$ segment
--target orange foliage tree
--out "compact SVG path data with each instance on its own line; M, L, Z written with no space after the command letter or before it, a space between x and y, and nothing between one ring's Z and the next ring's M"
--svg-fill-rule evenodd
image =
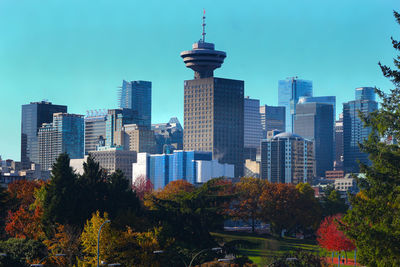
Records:
M241 178L240 182L234 186L234 191L236 194L237 198L233 201L230 215L237 219L246 220L251 220L252 232L254 232L255 228L255 221L261 218L262 211L261 202L261 196L265 187L265 181L258 178L245 177L247 178Z
M15 198L18 204L14 210L9 210L8 213L5 229L9 236L19 238L42 239L44 236L41 225L41 218L43 211L41 205L37 204L33 205L35 202L35 193L42 188L46 184L42 181L35 181L21 180L10 184L8 189L11 196Z
M174 198L174 196L180 193L185 192L193 192L195 189L194 185L190 183L185 180L177 180L171 182L166 185L163 189L156 191L154 195L158 198L163 199L167 199Z

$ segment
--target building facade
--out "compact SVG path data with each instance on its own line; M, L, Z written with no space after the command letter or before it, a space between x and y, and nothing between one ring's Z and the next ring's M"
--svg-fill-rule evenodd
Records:
M262 130L263 139L266 139L268 131L277 130L282 131L280 132L285 132L286 127L285 126L286 115L285 112L285 107L278 106L274 106L262 105L264 106L260 106L260 111Z
M43 171L44 170L49 170L58 157L62 153L67 153L71 159L82 158L84 154L84 120L83 115L63 113L53 113L53 123L44 123L41 128L39 128L38 138L39 142L39 163Z
M21 164L23 169L29 169L32 163L39 163L39 153L38 132L43 123L51 123L53 120L53 114L61 112L66 114L67 110L67 106L61 105L54 105L50 102L42 101L40 102L31 102L30 104L22 105L21 133Z
M371 129L369 128L364 128L363 123L359 117L358 111L365 115L366 115L378 109L378 104L375 100L375 95L374 88L370 87L361 87L356 89L355 95L356 99L343 104L343 160L344 170L346 173L351 172L355 173L359 172L359 166L357 160L365 164L370 164L367 154L360 151L359 147L359 143L363 143L364 139L367 139Z
M114 173L116 170L120 170L124 173L125 178L129 180L130 184L132 183L132 164L136 162L137 158L137 153L134 151L126 151L121 148L108 148L103 150L93 151L90 152L89 155L92 155L102 168L106 169L110 174Z
M168 123L152 124L152 130L154 131L156 142L156 153L159 154L164 154L162 153L169 154L176 150L183 150L183 129L179 121L176 117L172 117Z
M279 80L278 85L278 106L285 106L285 120L286 132L293 132L294 128L294 117L296 113L296 105L300 97L306 96L309 97L313 95L313 90L312 81L299 79L296 77L291 77L293 78L288 78L284 80Z
M106 134L105 147L116 147L123 146L124 141L122 131L123 126L127 124L138 124L138 112L132 109L123 108L121 109L112 109L108 110L107 114L106 123Z
M123 143L124 150L135 151L138 153L146 152L149 153L154 154L156 149L156 144L154 132L151 128L147 126L143 126L135 124L127 124L122 127L122 132L124 140L124 145Z
M296 104L296 113L294 123L294 133L314 142L315 173L317 177L324 177L326 171L333 169L334 130L333 129L334 122L333 121L333 105L313 102L305 102L302 104Z
M260 148L260 144L262 137L262 130L260 112L260 101L257 99L252 99L247 96L244 100L244 159L248 159L255 160L258 153L259 155Z
M104 146L106 138L106 125L107 113L102 111L90 111L87 115L84 120L85 128L85 155L87 155L89 151L95 151L98 146Z
M154 189L158 189L162 188L170 182L178 180L185 180L193 184L198 183L203 183L212 178L224 176L227 177L233 177L234 171L233 165L225 164L219 164L216 160L212 160L212 152L188 151L175 151L171 154L167 154L151 155L147 153L139 153L138 156L137 162L132 165L133 174L132 178L133 182L140 177L147 177L152 182Z
M277 183L292 183L297 184L303 182L311 182L314 176L313 142L305 139L295 134L285 132L272 137L274 138L263 140L261 143L261 178L266 179L270 182Z
M130 82L123 80L122 86L119 92L119 108L136 110L138 118L137 125L151 126L151 119L152 87L152 83L149 81L132 81Z
M334 169L337 170L342 170L343 168L343 113L339 113L339 119L335 121L335 154Z
M185 51L180 54L186 66L194 71L194 79L184 81L184 150L190 150L207 151L212 152L213 158L222 163L235 164L235 176L239 177L243 175L244 160L243 159L244 137L244 81L238 80L218 78L214 77L214 70L221 66L226 56L225 52L215 50L213 43L205 42L205 34L203 39L193 44L192 50Z

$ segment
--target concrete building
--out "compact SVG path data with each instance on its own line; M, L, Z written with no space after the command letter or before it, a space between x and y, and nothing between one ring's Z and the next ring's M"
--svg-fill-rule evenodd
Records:
M219 78L214 77L214 70L221 66L226 56L225 52L215 50L214 44L206 42L204 32L203 39L193 44L192 50L185 51L180 54L186 66L194 71L194 79L184 81L184 150L190 150L207 151L212 152L213 158L222 163L235 164L235 176L242 176L244 164L243 156L244 140L244 81Z
M93 151L97 149L98 146L104 146L106 137L106 124L107 112L102 110L98 111L87 111L87 115L84 119L85 127L85 155L87 155L89 151Z
M137 124L143 126L151 127L151 114L152 92L152 83L148 81L133 81L129 82L124 80L120 91L119 92L119 108L126 109L131 109L137 112Z
M212 152L188 151L175 151L171 154L167 154L151 155L147 153L139 153L137 163L134 163L132 169L133 176L132 177L133 182L140 177L147 177L153 184L155 189L159 189L162 188L170 182L178 180L185 180L193 184L198 183L203 183L209 180L209 179L223 176L228 177L233 177L234 173L233 165L225 164L219 164L216 160L212 160Z
M334 127L333 117L333 106L329 104L310 102L305 102L302 104L296 104L296 113L294 121L294 133L303 137L304 138L314 142L315 173L317 177L324 177L326 171L333 169L333 162L334 134L333 125Z
M53 114L61 112L66 113L67 111L67 106L59 105L54 105L50 102L42 101L40 102L31 102L30 104L22 105L21 133L21 164L23 169L29 169L32 163L39 163L39 153L38 132L43 123L51 123L53 120Z
M108 110L107 114L106 125L106 134L105 147L116 147L123 146L124 141L122 131L122 127L127 124L139 124L138 112L132 109L123 108L119 109L112 109Z
M334 180L334 184L335 190L342 192L349 192L347 191L353 192L357 191L357 189L356 182L354 178L340 178Z
M41 128L39 128L38 138L39 144L39 163L43 171L44 170L49 170L52 166L58 156L62 153L67 153L71 159L82 158L84 154L84 119L82 115L63 113L53 113L53 123L44 123Z
M282 131L280 132L285 132L286 127L285 126L286 116L285 112L286 108L283 106L274 106L262 105L264 106L260 106L260 110L261 122L263 133L263 139L266 139L268 131L277 130Z
M306 96L309 97L313 95L313 90L312 81L298 79L298 77L292 77L285 80L279 80L278 85L278 106L285 106L285 111L286 117L285 115L286 132L293 132L294 128L294 117L296 113L296 105L300 97Z
M364 128L363 123L359 117L359 110L362 114L366 115L378 109L378 104L375 100L375 95L374 88L370 87L362 87L356 88L355 95L356 99L343 104L343 147L344 169L346 173L351 172L355 173L359 172L359 166L357 160L365 164L370 164L367 154L360 151L358 143L364 143L364 139L367 139L371 129L369 128Z
M330 171L326 171L325 175L325 179L337 179L344 178L345 175L343 170L334 170Z
M156 142L156 154L169 154L176 150L183 150L183 129L179 121L176 117L172 117L168 123L152 124L152 130L154 131Z
M260 148L260 144L262 137L262 130L260 112L260 101L257 99L251 99L247 96L244 100L244 159L248 159L255 160L258 153L259 155Z
M261 178L276 183L292 183L297 184L303 182L311 182L314 176L313 142L305 139L295 134L285 132L275 136L271 139L263 140L261 143Z
M155 153L156 148L156 144L154 132L150 127L146 126L142 126L135 124L127 124L122 127L122 132L124 140L124 145L123 143L124 150L135 151L138 153L146 152L151 154Z
M122 147L118 148L114 147L115 148L109 148L102 150L89 152L89 155L92 155L102 168L106 169L110 174L114 173L117 170L121 170L127 180L128 178L131 184L132 182L132 164L136 162L137 157L137 153L134 151L126 151L122 149ZM75 163L78 164L80 163Z

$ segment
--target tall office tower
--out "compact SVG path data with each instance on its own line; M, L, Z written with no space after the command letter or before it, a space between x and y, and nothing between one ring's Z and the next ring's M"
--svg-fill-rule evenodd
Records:
M296 113L296 105L300 97L305 96L312 96L313 92L312 81L305 80L299 79L296 77L292 77L285 80L279 80L278 85L278 105L286 108L285 112L286 114L285 123L286 121L286 132L293 132L294 128L294 117Z
M88 111L86 116L84 120L85 126L85 155L87 155L89 151L95 151L98 146L103 146L106 138L106 124L107 112L100 110L101 111L94 110L96 111Z
M336 96L323 96L309 97L305 96L307 97L300 97L298 101L298 104L311 103L320 103L331 104L333 107L333 123L335 122L336 118Z
M173 152L173 150L183 150L183 129L179 121L176 117L172 117L168 123L152 124L152 129L155 135L157 147L156 149L156 153L160 154L164 153L168 154Z
M119 108L123 108L132 109L137 111L138 117L138 124L140 125L151 126L151 112L152 90L152 83L148 81L133 81L129 82L124 80L120 91L119 92Z
M41 128L39 128L38 138L39 142L39 163L41 166L42 170L47 170L51 168L57 157L62 153L67 153L71 159L83 158L84 154L84 116L82 115L63 113L53 113L53 123L44 123Z
M292 183L297 184L303 182L311 182L314 174L313 142L305 139L295 134L285 132L280 134L279 134L270 139L262 140L261 145L261 178L266 179L270 182L279 183Z
M296 105L296 113L294 121L294 133L303 137L304 138L314 142L315 173L317 177L325 177L325 171L332 170L333 164L334 133L333 112L333 105L321 103L305 102L305 103Z
M260 144L262 137L262 130L260 114L260 101L257 99L251 99L247 96L244 100L244 159L250 159L254 161L256 160L256 155L259 154L260 148Z
M139 124L138 113L132 109L122 108L120 109L112 109L108 110L107 114L106 123L106 135L105 146L108 147L123 146L123 142L122 127L127 124Z
M123 126L122 131L124 142L123 144L124 150L135 151L138 153L146 152L149 153L154 154L156 149L156 144L154 132L153 130L146 126L142 126L135 124L127 124Z
M31 102L30 104L22 105L21 135L21 164L23 169L29 169L32 163L39 163L39 156L38 133L39 129L43 123L51 123L53 120L53 114L60 112L67 112L67 106L61 105L54 105L50 102L42 101L40 102Z
M205 42L205 33L203 30L203 38L192 45L192 50L185 51L180 54L183 59L186 66L194 71L194 80L185 80L184 85L184 150L192 150L209 151L213 153L213 158L222 163L235 164L235 176L239 177L243 175L244 160L243 161L244 129L244 81L212 77L215 69L220 67L226 57L226 53L222 51L218 51L214 49L214 44Z
M262 105L264 106L260 106L260 111L262 130L263 139L266 139L268 131L277 130L283 132L285 132L285 116L286 118L285 111L285 107L278 106L274 106Z
M339 113L339 120L336 120L335 125L335 156L334 169L337 170L342 170L343 168L343 113Z
M371 128L364 128L361 120L358 115L358 111L365 115L377 110L378 104L375 100L375 95L374 88L370 87L363 87L359 88L356 88L355 95L356 99L343 104L343 142L344 172L359 172L359 167L357 160L368 165L370 162L367 154L360 151L358 144L363 142L368 136L371 131Z

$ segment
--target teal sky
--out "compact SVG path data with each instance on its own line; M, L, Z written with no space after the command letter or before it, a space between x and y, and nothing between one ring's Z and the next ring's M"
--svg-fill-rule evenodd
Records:
M0 156L20 160L20 136L21 104L46 99L54 103L67 105L70 113L85 114L88 109L117 108L117 88L124 80L148 80L153 82L153 123L165 122L175 115L182 121L183 115L183 80L193 78L193 72L185 67L179 55L181 51L190 49L193 42L200 40L202 9L206 9L207 22L206 40L215 43L216 49L226 51L227 57L222 67L214 72L217 77L245 80L245 94L261 100L262 104L277 105L277 80L293 76L314 81L314 96L337 95L337 112L341 111L343 102L354 99L354 88L362 86L377 86L387 91L392 85L382 75L377 65L378 61L391 65L395 53L391 45L390 36L400 39L400 28L395 22L392 11L400 9L400 0L290 0L239 1L147 0L0 0Z

